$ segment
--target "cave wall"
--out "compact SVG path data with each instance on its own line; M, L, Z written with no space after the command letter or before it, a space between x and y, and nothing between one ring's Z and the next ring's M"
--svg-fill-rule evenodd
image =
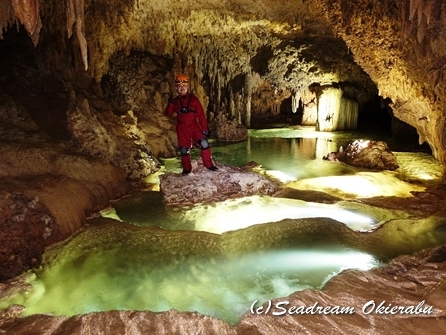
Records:
M312 83L324 84L352 81L358 88L356 100L366 101L376 93L376 88L367 75L356 63L342 39L333 35L327 20L320 14L320 10L311 2L299 0L293 1L188 1L165 1L161 3L146 0L136 1L129 0L120 2L68 0L64 2L50 1L41 1L38 10L43 24L37 46L45 67L51 71L57 70L65 78L87 89L92 82L100 83L109 73L112 59L119 53L127 56L136 51L171 60L172 64L169 68L171 84L173 76L180 72L187 72L192 78L191 88L208 108L210 119L219 120L223 119L250 127L251 116L267 113L276 114L283 100L293 96L299 98ZM156 110L162 110L166 101L147 91L147 98ZM164 87L158 92L163 96L168 88ZM142 106L133 104L128 107L135 110ZM3 4L13 1L3 0ZM30 34L34 40L36 34Z
M249 127L252 115L276 111L281 101L292 96L295 101L304 95L309 85L345 84L356 89L351 98L361 104L368 101L378 93L384 98L390 98L394 116L415 127L422 142L427 141L442 164L446 165L446 148L444 111L445 84L443 74L445 59L445 19L446 4L439 0L361 0L353 2L345 0L246 1L171 1L155 2L147 0L104 1L79 0L55 1L38 1L2 0L0 7L0 23L3 31L23 24L41 56L43 69L58 73L79 87L92 90L102 99L107 99L107 92L102 92L99 85L109 73L112 59L119 53L127 56L136 51L171 61L165 70L170 87L162 86L158 92L145 92L148 102L144 108L161 113L165 103L163 94L173 88L171 79L177 72L187 72L192 78L191 87L213 114L208 116L237 122ZM136 103L128 107L135 110L142 106ZM272 88L265 94L268 85Z
M378 87L380 96L391 99L391 106L394 116L417 129L420 144L426 141L432 149L434 155L445 167L446 163L446 150L445 109L446 85L444 74L446 63L446 2L439 0L408 0L396 1L380 0L376 1L360 0L354 2L342 0L316 0L323 10L335 33L344 40L355 56L355 60L368 74Z

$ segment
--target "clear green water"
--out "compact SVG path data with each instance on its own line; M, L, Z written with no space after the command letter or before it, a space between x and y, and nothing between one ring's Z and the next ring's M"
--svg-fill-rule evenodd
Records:
M126 197L104 212L104 216L114 217L119 220L101 218L91 219L85 228L66 241L48 251L42 268L30 272L28 282L33 286L29 291L0 302L0 308L13 303L26 305L25 314L50 313L57 315L71 315L114 309L162 311L173 309L184 311L196 311L221 318L235 324L257 299L261 303L269 299L285 297L293 292L308 288L320 289L329 278L347 268L369 269L382 264L371 249L368 253L360 244L342 242L349 233L341 229L312 233L297 226L290 232L271 224L268 230L258 225L288 218L332 218L345 224L352 230L368 230L383 220L391 218L401 219L403 223L384 235L390 241L413 244L400 250L408 251L446 241L446 231L441 222L426 231L412 224L402 212L378 210L365 207L317 204L294 200L265 197L252 197L190 208L166 208L158 191L141 191ZM287 180L306 179L329 176L344 176L360 172L360 169L321 160L328 152L334 151L353 134L318 134L304 130L278 130L252 131L249 140L236 143L212 142L214 159L223 164L241 165L253 160ZM394 176L406 181L428 183L442 179L442 168L431 156L420 153L396 153L402 168ZM178 159L164 160L166 170L180 171ZM193 151L194 157L198 157L199 151ZM380 237L376 241L387 241Z

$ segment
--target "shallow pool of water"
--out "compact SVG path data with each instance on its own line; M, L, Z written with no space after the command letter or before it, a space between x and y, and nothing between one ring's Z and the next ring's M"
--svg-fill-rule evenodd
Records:
M0 303L0 307L5 307L9 304L20 304L26 306L25 315L40 313L50 313L56 315L76 315L95 311L120 310L138 310L165 311L173 308L180 311L197 311L204 314L218 317L234 324L247 312L255 300L262 301L279 297L285 297L296 291L311 288L319 289L334 275L347 268L356 268L365 270L381 264L371 255L331 243L316 243L311 247L301 247L287 243L287 248L270 247L271 239L266 236L259 236L255 242L263 248L252 246L241 252L230 246L243 244L243 237L231 236L222 242L222 238L210 234L202 235L197 233L158 231L152 228L132 227L123 223L102 223L98 221L66 242L56 255L47 255L47 261L41 269L34 271L28 282L33 288L28 292L20 294L8 301Z
M389 228L387 233L377 237L376 249L384 249L377 244L381 241L391 241L403 247L393 245L394 251L402 250L410 252L412 247L403 244L413 241L413 249L446 241L446 233L441 222L432 226L432 232L423 230L429 224L424 224L414 228L404 212L360 207L343 202L332 204L309 203L301 200L258 196L229 200L216 204L203 204L186 208L165 206L159 192L151 190L132 193L101 213L105 218L90 219L86 227L66 241L47 251L42 269L31 271L29 279L32 289L0 303L1 308L13 303L26 305L25 314L50 313L57 315L70 315L114 309L164 311L172 308L183 311L196 311L235 323L247 312L254 301L262 302L274 298L285 297L293 292L308 288L320 289L328 279L345 269L354 268L365 270L382 265L373 249L362 248L356 235L350 236L349 231L367 231L384 221L391 219L402 219L401 224ZM355 196L353 190L341 188L364 180L368 182L360 188L373 188L374 195L409 192L411 188L438 182L442 177L442 167L432 156L422 153L395 153L401 166L397 172L379 174L348 166L344 164L325 161L321 158L349 139L358 137L353 133L319 133L304 129L251 130L248 141L234 143L212 142L213 157L219 163L239 166L251 161L257 162L271 175L296 188L321 190L334 180L340 195ZM306 218L334 219L349 227L336 237L336 228L330 233L325 227L319 231L307 225L302 231L298 226L293 232L273 229L262 230L261 224L271 224L286 219L302 219ZM179 159L163 160L165 171L181 172ZM148 183L157 184L157 174L148 178ZM341 178L355 176L353 183ZM199 150L193 150L193 158L199 157ZM400 235L394 239L392 229Z

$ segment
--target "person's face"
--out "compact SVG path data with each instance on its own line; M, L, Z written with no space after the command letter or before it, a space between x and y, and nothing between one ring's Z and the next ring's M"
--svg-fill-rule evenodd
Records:
M179 95L182 96L186 95L188 91L188 83L177 83L176 85L176 89Z

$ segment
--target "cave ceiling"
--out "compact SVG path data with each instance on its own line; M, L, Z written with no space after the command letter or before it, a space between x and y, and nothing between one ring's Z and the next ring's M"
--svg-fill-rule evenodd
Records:
M266 81L273 89L286 91L282 98L297 93L313 84L347 83L355 88L353 95L360 102L365 102L377 94L389 99L394 115L417 129L421 143L427 141L436 157L445 165L446 161L446 143L444 109L445 86L443 74L446 62L445 21L446 4L439 0L368 0L348 1L344 0L244 1L185 0L166 1L134 0L113 1L65 0L0 0L1 38L9 29L23 26L46 63L46 67L64 73L69 80L85 79L100 82L110 69L110 60L117 54L129 55L134 51L172 59L172 67L166 70L172 75L185 71L192 75L197 86L202 88L202 97L221 101L225 90L243 90L246 96ZM236 86L237 78L243 78Z
M144 51L154 55L164 55L176 59L174 71L183 71L192 64L199 77L207 76L222 86L239 74L260 73L275 86L293 88L297 90L314 82L323 84L351 80L367 81L367 77L353 61L344 42L338 37L334 37L329 23L311 1L184 1L89 1L69 0L65 2L47 1L36 1L3 0L3 28L22 23L36 44L41 40L46 52L51 55L50 65L60 69L67 61L67 50L77 47L75 62L82 61L82 66L77 64L76 70L83 68L94 78L99 81L109 68L109 61L113 54L120 52ZM355 78L347 71L338 71L341 66L354 72ZM39 21L44 16L42 29L35 23ZM50 45L50 41L57 41L57 47ZM7 6L7 2L12 2L12 6Z

